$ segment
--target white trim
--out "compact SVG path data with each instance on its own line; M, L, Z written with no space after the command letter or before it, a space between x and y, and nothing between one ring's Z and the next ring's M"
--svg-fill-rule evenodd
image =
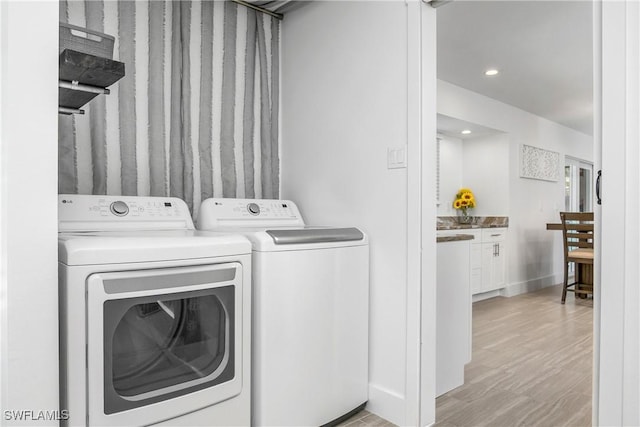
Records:
M600 266L596 255L595 298L601 297L596 314L596 323L600 328L593 327L596 346L594 380L597 411L594 420L595 425L639 425L640 378L638 365L640 333L638 310L640 303L637 286L640 231L640 218L637 201L640 181L637 165L640 155L637 145L640 129L637 118L640 113L640 7L634 0L616 2L602 1L602 114L602 204L600 216L596 215L597 233L602 246L595 251L600 253Z
M435 424L435 378L436 306L436 219L437 209L435 204L436 196L435 181L436 149L435 144L437 132L437 116L436 99L437 87L436 64L436 46L437 33L436 10L425 4L421 9L421 75L422 79L421 90L421 144L424 148L420 154L421 182L425 183L420 190L420 206L422 226L421 233L422 252L421 273L421 337L422 343L420 357L421 370L420 385L420 426Z
M1 57L0 61L2 97L0 101L2 108L0 183L0 229L1 238L0 279L0 370L2 425L26 424L34 419L21 421L3 411L32 410L59 416L58 339L57 190L57 125L58 91L57 87L59 6L57 2L45 1L22 2L16 1L0 1ZM43 420L47 424L53 424L55 420Z
M595 0L593 4L593 101L594 108L593 121L594 172L601 168L602 152L602 36L602 5L601 0ZM596 425L599 418L599 381L601 301L599 286L601 282L601 257L597 256L594 259L594 281L593 308L594 312L593 319L593 357L592 380L592 424ZM594 227L595 236L601 236L601 207L594 201L594 212L595 216ZM594 243L594 253L601 253L601 239L597 239Z
M640 4L636 0L627 2L626 19L626 71L627 75L625 88L626 98L626 122L624 146L625 194L624 200L625 208L624 237L624 304L623 345L622 426L640 426L640 351L639 347L640 335L640 294L638 286L640 251L640 211L639 196L640 172L637 165L640 160L640 150L638 143L640 136L640 125L637 120L640 115ZM616 209L616 204L609 201L608 208L612 210Z
M512 283L500 290L500 296L509 297L531 292L537 291L546 287L553 286L563 282L563 273L558 273L549 275L527 280L525 281Z
M565 154L565 162L568 160L580 163L584 163L584 164L593 166L594 163L591 161L587 160L577 157Z
M624 215L624 177L625 83L625 25L625 2L603 2L602 7L603 32L602 37L602 95L602 141L606 141L606 151L603 145L602 165L606 194L601 217L602 232L597 240L601 242L601 281L607 283L607 291L601 295L600 308L600 363L598 376L600 389L598 397L599 414L597 419L593 420L595 425L622 425L622 391L623 365L622 361L623 347L623 327L624 261L617 250L615 254L605 249L614 245L619 248L624 239L624 227L620 217ZM616 199L617 219L613 218L612 204L606 204L606 198ZM594 291L596 298L600 289L599 284L595 282Z
M4 86L9 83L4 81L5 70L8 65L5 54L0 57L0 408L5 409L7 405L6 401L8 394L9 385L6 379L9 366L8 359L8 310L7 299L8 289L8 276L6 267L7 247L6 232L7 225L4 219L6 210L6 196L8 188L7 179L6 152L5 154L6 144L1 143L4 138L2 131L4 129L3 122ZM6 52L8 43L6 31L8 22L7 14L8 2L0 2L0 51Z
M499 289L495 290L482 293L472 295L472 303L473 303L500 296L501 295L500 291L502 290Z
M406 424L403 419L403 415L406 409L406 401L405 397L393 391L380 386L376 384L369 383L369 400L366 407L368 411L377 415L397 425L404 425Z
M421 64L420 15L421 1L410 0L406 2L407 6L407 169L407 254L406 338L405 417L403 425L418 425L420 417L420 380L421 366L420 362L421 344L421 244L421 189L422 185L421 162L421 99L420 95L421 81Z

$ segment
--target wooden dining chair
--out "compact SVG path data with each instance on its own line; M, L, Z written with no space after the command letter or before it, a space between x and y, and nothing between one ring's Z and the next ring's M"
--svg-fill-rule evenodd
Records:
M586 296L593 293L593 265L594 253L593 246L594 217L593 212L560 212L563 230L564 254L564 282L561 303L565 303L567 291ZM569 267L570 263L574 263L574 279L573 283L569 283Z

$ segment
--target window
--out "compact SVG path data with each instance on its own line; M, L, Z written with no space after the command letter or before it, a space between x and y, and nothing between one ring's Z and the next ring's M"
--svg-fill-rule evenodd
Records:
M571 212L591 212L593 209L593 164L569 157L565 157L565 210Z

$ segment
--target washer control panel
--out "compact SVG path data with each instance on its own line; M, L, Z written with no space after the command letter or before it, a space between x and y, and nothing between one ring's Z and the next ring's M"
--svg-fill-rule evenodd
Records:
M253 215L259 215L260 213L260 206L256 203L252 203L254 202L247 204L247 210Z
M119 229L125 228L146 229L173 229L178 228L193 229L193 222L188 208L182 200L170 197L103 196L95 195L59 195L59 231L83 231L96 228L108 230L112 228ZM91 224L99 224L99 226L91 226Z
M125 202L121 201L115 201L117 202L112 202L110 206L110 210L114 215L119 216L123 216L127 215L129 211L129 207L128 206Z
M287 200L253 199L212 198L204 200L201 206L197 222L199 229L208 230L224 227L299 226L304 226L304 222L296 205L292 202Z

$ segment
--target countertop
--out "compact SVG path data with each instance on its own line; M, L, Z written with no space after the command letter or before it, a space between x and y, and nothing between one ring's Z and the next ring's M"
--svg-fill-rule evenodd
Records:
M437 230L456 230L490 228L503 228L508 227L509 221L509 217L501 217L493 216L485 217L477 216L471 217L469 223L460 223L458 217L452 216L437 216Z
M461 229L459 230L470 229L493 228L503 228L507 226L503 225L488 225L468 224L454 224L450 225L442 226L437 226L437 230L454 230Z
M437 236L437 240L436 238L437 243L447 242L458 241L473 240L475 236L468 234L457 234L453 235Z

